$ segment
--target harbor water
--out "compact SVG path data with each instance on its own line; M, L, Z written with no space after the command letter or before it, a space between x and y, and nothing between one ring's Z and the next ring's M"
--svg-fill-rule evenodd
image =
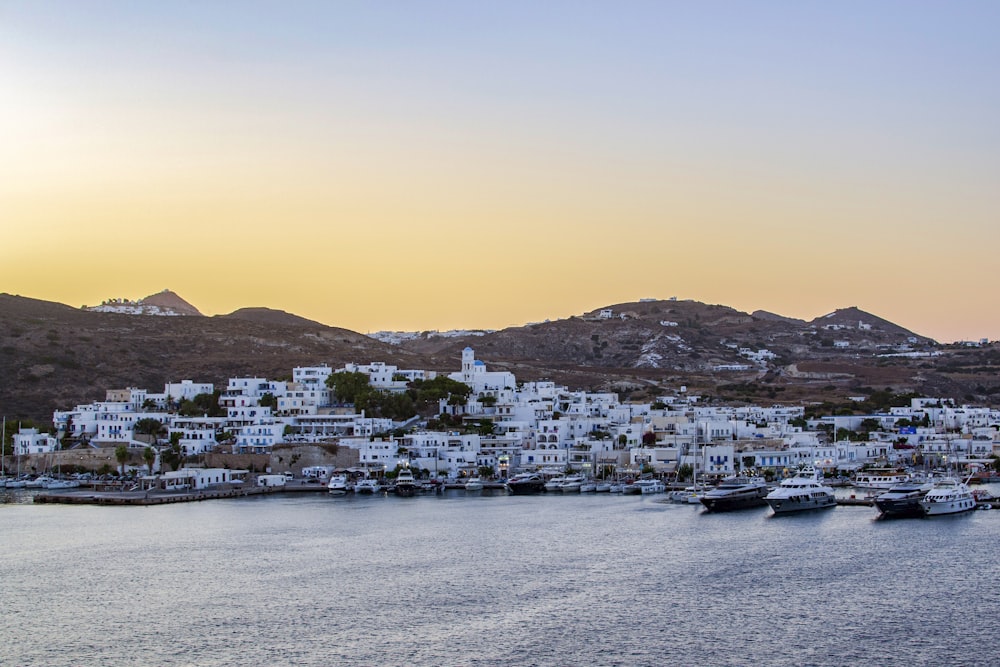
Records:
M996 656L993 614L1000 606L997 580L1000 510L929 519L877 520L873 507L843 507L775 518L767 507L711 515L694 506L666 504L661 496L522 496L454 491L438 496L407 498L295 494L148 507L0 504L0 664L64 666L365 665L965 665L992 664Z

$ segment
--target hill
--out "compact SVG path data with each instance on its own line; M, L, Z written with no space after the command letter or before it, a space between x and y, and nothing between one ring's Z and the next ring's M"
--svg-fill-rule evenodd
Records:
M52 411L103 398L107 389L135 386L158 390L165 382L191 378L224 386L230 377L251 376L289 379L294 366L380 361L406 368L454 371L464 347L471 345L491 369L512 371L521 381L549 379L576 389L615 390L637 400L671 393L682 385L715 401L764 403L845 402L849 398L887 389L992 405L1000 401L1000 348L996 344L977 347L945 346L856 308L846 308L808 322L771 314L747 314L726 306L689 301L647 301L617 304L569 318L501 330L392 335L393 344L276 310L248 307L223 316L156 317L80 310L59 304L4 294L0 296L0 410L6 415L49 420Z
M289 326L326 327L326 325L280 310L260 307L249 307L239 309L229 314L216 316L221 319L240 320L265 325Z
M160 391L165 382L191 378L224 386L230 377L255 376L289 379L294 366L324 363L339 365L353 361L383 360L410 368L425 360L352 331L313 323L301 318L283 323L231 317L158 317L87 311L23 297L0 293L0 407L6 415L50 419L52 410L95 400L103 400L107 389L135 386Z

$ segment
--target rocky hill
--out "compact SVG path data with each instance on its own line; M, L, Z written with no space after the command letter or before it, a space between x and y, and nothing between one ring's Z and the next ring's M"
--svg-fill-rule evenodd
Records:
M107 389L134 386L157 390L166 382L191 379L224 385L230 377L253 375L288 379L294 366L382 361L406 368L457 371L462 348L471 345L492 370L510 370L521 380L550 379L573 388L620 391L632 398L650 398L675 391L681 384L717 401L761 403L827 401L843 403L849 397L887 389L992 405L1000 401L1000 349L996 344L979 347L945 346L856 308L843 309L809 322L767 313L745 313L726 306L687 301L647 301L617 304L565 319L490 332L480 331L391 337L395 345L276 310L249 307L224 316L155 317L91 311L6 294L0 295L0 410L9 417L50 418L52 410L103 398Z
M8 417L19 416L50 419L52 410L95 400L103 400L107 389L135 386L161 391L164 382L191 379L224 385L229 377L254 376L289 379L294 366L324 363L339 365L353 361L382 360L409 368L423 363L425 359L351 331L309 322L299 317L282 323L272 318L220 317L158 317L89 311L23 297L0 294L0 408Z

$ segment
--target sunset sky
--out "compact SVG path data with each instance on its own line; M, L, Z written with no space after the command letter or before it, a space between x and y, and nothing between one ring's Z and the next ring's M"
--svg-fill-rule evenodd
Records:
M573 2L185 2L0 0L0 291L79 306L114 297L140 298L169 287L208 315L250 306L272 307L354 331L496 328L570 316L620 302L673 296L808 319L853 305L939 341L1000 337L1000 3L919 1Z

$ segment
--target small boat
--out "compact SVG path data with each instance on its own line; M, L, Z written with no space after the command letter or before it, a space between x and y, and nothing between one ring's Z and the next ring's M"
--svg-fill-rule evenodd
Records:
M329 493L333 495L345 495L348 490L347 475L339 474L335 474L330 477L327 486Z
M597 484L593 481L584 481L581 485L579 489L580 493L596 493L597 489Z
M514 495L525 495L541 493L544 489L544 482L540 474L535 472L523 472L515 475L508 480L506 484L508 491Z
M45 483L44 488L47 490L62 490L79 487L80 485L79 481L73 480L68 480L54 479Z
M480 477L471 477L464 485L465 491L480 491L484 488L484 484Z
M604 493L611 492L613 485L612 483L604 481L597 483L595 489L596 493Z
M357 482L355 486L355 492L359 494L374 494L381 491L381 487L377 479L371 478L366 478Z
M932 516L961 513L974 510L978 504L967 484L953 477L946 477L935 481L932 487L919 502L925 516Z
M561 490L561 485L565 482L566 478L564 475L558 475L553 477L544 484L544 490L548 492L557 492Z
M564 493L579 493L585 480L582 475L571 475L564 478L564 479L558 490Z
M708 510L714 512L737 510L741 509L766 505L765 497L768 493L769 489L765 481L760 477L734 476L725 479L719 486L705 493L700 499L703 506Z
M683 490L673 490L667 494L667 498L672 502L682 504L690 504L701 505L701 496L708 491L710 487L699 485L685 487Z
M47 484L56 480L53 478L46 475L41 475L33 479L27 480L24 485L28 488L47 488Z
M793 477L783 480L778 487L771 491L765 496L765 500L775 514L783 514L801 511L834 507L836 503L836 498L833 490L821 484L818 471L810 465L801 470Z

